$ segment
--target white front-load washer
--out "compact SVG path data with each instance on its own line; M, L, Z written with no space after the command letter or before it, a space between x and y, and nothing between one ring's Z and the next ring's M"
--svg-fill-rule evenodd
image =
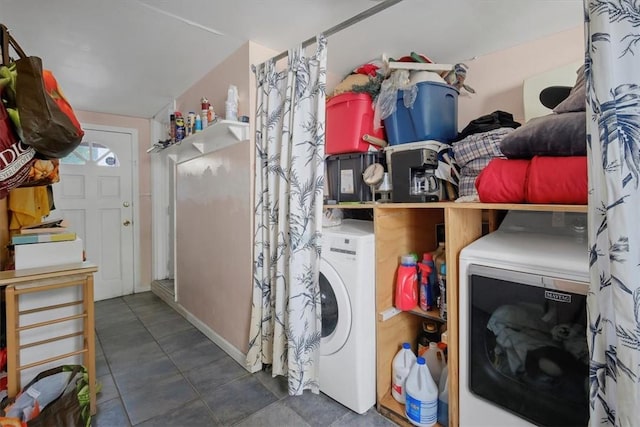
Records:
M375 404L376 355L375 348L375 247L372 221L346 219L338 226L323 229L320 275L320 288L322 304L322 338L320 348L320 390L324 393L357 413L362 414Z

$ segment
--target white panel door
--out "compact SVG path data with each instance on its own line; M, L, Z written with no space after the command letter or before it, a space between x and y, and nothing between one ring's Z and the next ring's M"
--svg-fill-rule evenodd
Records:
M99 269L94 278L95 296L96 301L134 293L134 237L133 210L133 151L135 147L132 133L108 130L96 129L86 126L84 139L75 151L60 161L60 182L54 185L55 216L67 219L71 228L83 239L87 260L98 265Z

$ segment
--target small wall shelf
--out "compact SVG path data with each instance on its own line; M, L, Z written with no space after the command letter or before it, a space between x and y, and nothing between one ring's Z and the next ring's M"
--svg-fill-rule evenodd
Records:
M184 138L181 142L162 148L154 145L148 152L161 152L166 153L168 157L177 163L181 163L211 152L224 148L236 142L243 141L249 139L249 124L243 122L227 120L220 120L202 131Z

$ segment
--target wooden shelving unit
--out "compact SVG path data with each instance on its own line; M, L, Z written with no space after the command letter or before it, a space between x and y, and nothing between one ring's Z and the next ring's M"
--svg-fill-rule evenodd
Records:
M404 406L393 399L390 393L392 369L392 360L403 342L412 342L415 350L417 333L423 319L427 318L446 323L448 334L449 398L449 422L451 426L459 426L459 405L458 401L459 379L459 368L458 339L460 314L458 304L458 262L460 250L483 235L483 222L488 223L490 231L494 231L499 225L503 213L510 210L565 212L587 212L587 205L494 204L475 203L435 202L431 203L411 203L326 205L327 208L350 209L373 209L374 225L376 240L376 321L377 391L377 410L400 425L410 425L404 416ZM447 321L441 319L438 311L425 312L418 308L408 312L394 312L393 307L395 276L399 258L402 254L411 252L422 253L436 250L436 225L445 223L445 236L447 267Z

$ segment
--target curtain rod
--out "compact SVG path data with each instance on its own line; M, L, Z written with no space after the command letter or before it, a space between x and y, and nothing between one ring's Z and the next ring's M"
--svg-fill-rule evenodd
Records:
M392 6L401 2L403 0L384 0L384 1L350 18L322 32L327 37L336 33L353 25L378 13ZM310 45L316 41L316 35L302 42L302 47L304 48ZM285 51L272 58L274 61L278 61L288 56L288 51Z

